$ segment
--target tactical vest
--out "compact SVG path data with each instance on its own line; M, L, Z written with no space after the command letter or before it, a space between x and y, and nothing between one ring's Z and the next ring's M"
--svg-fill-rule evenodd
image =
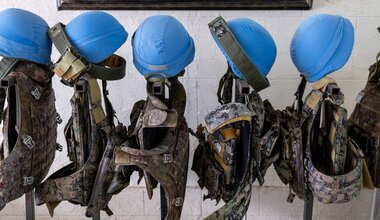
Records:
M377 56L377 62L370 67L368 80L364 89L358 94L357 103L354 110L349 119L350 125L348 131L350 137L356 141L363 151L373 183L376 188L380 188L380 150L379 152L380 144L380 84L379 80L380 76L380 60L379 62L380 52Z
M62 200L67 200L75 204L87 205L93 188L94 181L101 157L107 142L106 133L100 129L106 126L104 121L99 121L98 114L104 114L99 102L100 94L99 87L95 79L89 79L83 78L75 84L75 91L71 100L72 110L72 115L65 127L65 135L67 146L68 155L71 163L57 171L35 189L36 205L47 204L51 217L54 213L54 209ZM97 108L90 108L93 104Z
M306 98L301 111L297 112L293 107L289 107L279 114L282 119L282 129L281 140L283 145L281 159L275 163L275 168L280 178L285 184L289 184L291 189L302 199L306 199L307 191L309 188L320 202L327 203L341 203L349 201L360 193L362 172L362 152L353 141L347 138L347 111L341 106L344 97L336 83L331 77L325 77L312 85L313 89ZM294 195L290 193L287 201L292 202ZM301 96L297 98L302 99L303 91L299 91Z
M271 118L266 113L271 107L270 103L266 100L263 102L259 95L254 91L247 96L240 94L236 91L237 96L235 100L242 101L247 99L247 104L238 103L232 102L233 77L230 67L219 83L218 96L218 100L222 105L217 107L205 117L206 128L199 124L197 131L194 135L198 138L199 144L195 152L193 163L192 170L196 172L199 178L198 183L200 187L208 189L208 195L203 198L215 199L218 203L221 199L227 203L215 212L209 215L206 219L242 219L248 209L251 197L253 182L258 179L261 186L264 182L264 176L268 167L278 158L279 154L273 151L278 135L278 129L275 124L269 120Z
M67 144L68 154L71 163L56 172L35 189L36 205L46 204L52 217L54 213L54 209L61 201L66 200L72 203L87 206L86 216L91 217L101 210L105 210L108 215L113 215L107 205L112 195L106 192L113 178L114 172L114 165L110 163L115 145L121 143L126 132L126 128L120 122L116 129L113 122L114 110L107 96L106 80L117 80L124 77L126 62L122 57L113 54L100 64L91 64L81 56L78 51L71 43L65 32L63 24L59 23L49 30L49 35L55 45L62 55L58 61L52 67L63 83L74 87L74 94L71 100L72 115L65 127L65 136ZM103 80L103 95L101 94L97 79ZM102 105L102 95L104 99L106 114L104 112Z
M134 108L132 115L140 112L139 116L134 127L133 134L128 141L124 142L121 146L116 148L114 158L116 164L121 166L130 165L136 166L142 170L148 193L148 197L152 199L153 189L159 184L164 188L168 206L166 220L176 219L180 219L182 209L185 196L189 150L189 140L187 123L184 114L186 102L186 92L176 76L168 79L170 83L169 92L169 99L167 104L154 95L148 90L148 97L142 109L138 109Z
M243 145L242 141L238 137L242 136L249 137L249 133L251 128L251 113L245 104L238 103L230 103L219 106L214 110L205 116L205 127L199 125L196 136L200 142L195 152L192 169L196 172L199 177L198 183L203 190L205 186L208 191L208 195L203 198L209 198L214 199L218 202L222 199L227 202L232 199L238 188L248 167L248 160L250 152L248 144ZM236 161L239 158L243 161L237 165Z
M304 161L304 153L302 138L301 118L299 116L297 112L292 106L288 106L285 110L281 111L277 110L275 114L280 122L281 129L279 138L277 142L278 147L276 148L280 149L280 158L274 163L274 167L279 176L281 180L285 185L289 185L290 189L290 193L288 199L288 202L292 202L295 195L291 193L293 191L300 198L305 200L307 192L307 185L305 185L305 179L304 175L305 173L303 161Z
M3 130L3 140L0 151L1 156L0 167L0 211L8 202L20 197L25 193L29 192L45 178L54 159L56 147L57 129L57 113L55 107L55 97L51 81L53 73L43 66L29 61L20 61L4 58L0 63L1 80L0 97L0 107L4 123ZM8 104L4 110L5 100Z

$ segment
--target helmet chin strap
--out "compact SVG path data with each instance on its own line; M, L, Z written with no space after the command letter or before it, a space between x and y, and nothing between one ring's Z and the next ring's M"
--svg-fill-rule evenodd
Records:
M93 78L104 80L117 80L122 79L125 75L126 67L126 63L125 59L117 55L113 54L100 64L93 64L87 61L71 43L69 39L64 30L65 26L61 23L57 23L54 27L50 28L48 34L54 44L58 50L61 54L61 56L57 62L57 63L52 66L53 71L60 77L65 84L71 85L82 75L87 72Z

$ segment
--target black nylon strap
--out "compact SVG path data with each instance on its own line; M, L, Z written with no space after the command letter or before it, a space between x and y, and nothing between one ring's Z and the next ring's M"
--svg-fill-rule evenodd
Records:
M302 78L297 90L297 92L295 94L297 102L297 111L299 115L300 113L300 116L302 111L303 105L303 97L305 89L307 82L306 78L303 75Z
M114 56L118 56L121 62L119 66L115 67L106 67L99 65L94 64L90 64L90 68L87 72L94 78L96 78L102 80L106 80L110 81L123 79L126 73L126 60L123 58L117 55L112 55Z
M225 21L221 16L220 16L208 24L211 32L215 38L222 46L225 51L229 56L234 64L244 76L245 79L252 88L257 92L258 92L270 86L269 82L259 71L255 65L249 58L238 42Z
M114 118L115 112L111 102L110 101L108 97L107 82L108 81L104 80L102 82L102 89L103 97L105 105L106 117L108 122L112 129L113 128L115 127L114 122Z
M217 94L219 104L226 104L231 102L232 100L233 81L233 77L231 73L232 70L228 67L227 71L221 78L219 82Z

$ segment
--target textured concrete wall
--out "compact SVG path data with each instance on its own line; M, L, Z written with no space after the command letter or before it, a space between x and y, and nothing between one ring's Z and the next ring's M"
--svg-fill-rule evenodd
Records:
M275 108L283 108L293 102L293 94L299 81L299 75L292 63L289 54L289 47L292 35L297 27L305 18L318 13L327 13L338 14L348 17L352 22L356 31L356 40L352 56L345 67L336 73L332 74L338 81L346 97L345 105L351 113L354 106L354 99L358 91L364 86L367 73L368 66L374 62L375 56L380 48L380 36L376 30L380 23L380 0L315 0L313 10L309 11L113 11L109 12L122 23L131 36L140 23L150 15L165 14L173 15L182 22L194 39L196 46L196 56L194 61L188 68L185 76L182 80L186 87L188 95L187 111L186 115L190 126L194 129L198 123L202 122L205 114L218 104L215 94L219 77L226 71L226 61L213 41L206 24L220 14L227 20L238 17L249 17L264 25L269 31L277 43L278 55L269 77L272 86L261 93L264 98L269 98ZM268 219L279 220L302 219L303 202L297 199L293 204L288 204L286 200L289 190L280 182L272 167L266 177L265 187L255 187L251 205L247 215L247 219ZM117 53L127 58L128 66L128 74L123 80L109 83L110 97L121 121L128 125L130 111L135 101L145 98L145 80L137 72L132 63L130 38ZM159 190L156 190L153 200L149 200L143 185L137 186L135 176L132 186L113 198L110 205L115 214L111 217L104 216L103 219L115 219L119 220L134 219L159 219ZM339 205L325 205L315 202L314 209L314 219L323 220L331 219L338 220L352 220L369 219L371 203L372 192L364 189L359 197L350 203ZM57 11L55 1L51 0L1 0L0 10L10 7L17 7L29 10L38 14L46 19L50 26L59 21L66 23L82 11ZM188 178L188 185L183 213L183 219L199 219L216 209L214 201L202 201L202 196L206 193L198 188L196 175L190 170ZM66 122L71 111L69 101L72 92L71 88L63 86L55 76L54 81L57 97L57 108L62 117ZM63 220L84 219L84 208L64 202L56 210L55 219ZM20 199L8 204L4 210L0 212L0 218L5 220L24 219L24 200ZM66 150L57 153L51 172L55 171L67 163ZM37 219L45 220L50 219L46 206L36 208ZM59 125L59 142L63 144L63 131L64 125ZM192 155L197 144L192 138L191 151ZM54 49L53 60L57 59L57 53Z

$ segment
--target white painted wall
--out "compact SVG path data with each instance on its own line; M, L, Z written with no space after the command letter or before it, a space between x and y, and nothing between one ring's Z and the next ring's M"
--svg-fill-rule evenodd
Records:
M269 77L272 86L262 92L262 96L270 99L275 108L283 108L293 102L293 94L299 81L299 75L292 63L289 54L289 47L291 38L297 27L302 21L313 14L322 13L340 14L349 18L352 22L356 31L356 40L352 56L346 66L336 73L332 74L338 81L346 97L346 106L351 112L355 104L354 99L358 91L364 86L367 75L367 67L374 62L375 56L380 49L380 36L376 29L380 24L380 0L315 0L313 10L309 11L110 11L124 26L130 36L144 19L152 15L163 14L173 15L182 22L194 39L196 46L196 56L194 61L187 69L187 73L183 80L187 90L188 98L187 112L186 116L191 127L195 128L198 123L202 122L205 114L218 104L215 94L219 78L225 72L226 62L210 35L207 24L220 14L227 20L238 17L249 17L264 25L269 31L277 43L278 55ZM254 189L252 201L248 214L248 219L272 220L285 220L302 219L303 202L298 199L292 204L287 203L288 188L282 185L272 167L266 177L265 187ZM128 72L126 77L122 80L110 83L110 97L118 114L119 119L125 124L129 125L129 114L134 102L145 98L145 80L137 72L132 63L131 43L129 38L117 53L128 59ZM132 219L159 219L159 190L156 190L152 201L148 200L144 186L138 186L134 180L132 186L113 198L109 206L114 212L114 216L110 217L103 215L103 219L115 219L119 220ZM350 203L339 205L325 205L315 202L314 209L314 219L323 220L331 219L338 220L354 220L369 219L371 203L372 192L364 189L359 197ZM57 11L55 0L0 0L0 10L10 7L16 7L29 10L42 16L52 26L58 21L66 23L82 12L78 11ZM215 210L214 202L201 200L204 193L198 188L196 175L190 170L188 178L188 185L182 219L200 219ZM54 77L54 86L57 97L57 110L66 121L71 113L69 100L73 90L59 83L58 77ZM64 220L85 219L84 214L86 209L64 202L56 210L55 219ZM25 219L24 200L19 199L8 204L5 209L0 212L0 219L5 220ZM68 162L65 151L57 153L51 172L56 170ZM36 208L37 220L50 219L46 206ZM62 137L64 125L59 125L59 142L64 143ZM192 139L191 151L192 155L197 143ZM57 59L57 51L53 51L53 60Z

